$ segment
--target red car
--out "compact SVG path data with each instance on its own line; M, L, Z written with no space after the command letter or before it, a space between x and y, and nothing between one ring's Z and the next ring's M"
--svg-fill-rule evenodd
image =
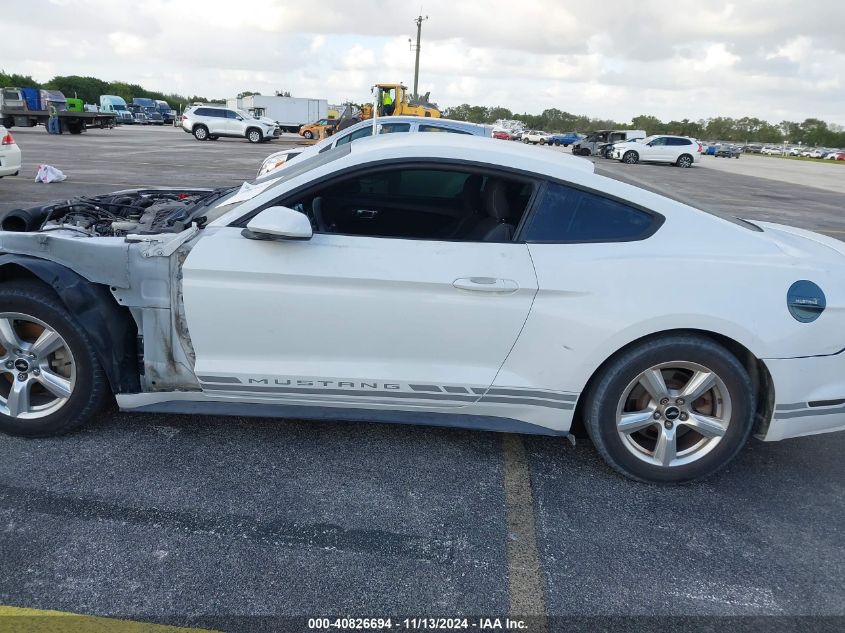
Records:
M511 134L505 130L494 130L492 134L493 138L504 140L511 140Z
M835 159L835 160L840 161L845 161L845 152L840 152L836 154Z

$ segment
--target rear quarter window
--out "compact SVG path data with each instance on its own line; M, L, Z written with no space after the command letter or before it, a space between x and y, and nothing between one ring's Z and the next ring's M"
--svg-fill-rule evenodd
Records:
M644 239L654 233L662 221L662 217L628 205L622 202L590 192L556 183L547 183L536 203L532 215L524 232L523 239L528 242L577 243L628 241Z

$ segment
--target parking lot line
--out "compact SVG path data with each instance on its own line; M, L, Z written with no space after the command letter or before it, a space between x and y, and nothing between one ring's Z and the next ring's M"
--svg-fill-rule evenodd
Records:
M84 615L68 612L6 606L0 605L0 633L216 633L205 629L172 626L102 617Z
M534 622L534 631L548 631L546 591L538 552L534 513L534 500L531 486L530 469L524 444L520 435L506 434L503 438L504 464L504 479L506 514L509 595L510 601L510 614L517 617L540 616L540 620Z

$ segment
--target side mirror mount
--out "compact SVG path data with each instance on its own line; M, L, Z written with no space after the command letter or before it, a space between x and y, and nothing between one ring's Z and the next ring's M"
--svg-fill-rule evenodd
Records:
M242 231L242 235L248 239L269 240L308 240L314 235L310 221L306 215L296 210L280 206L266 208L260 212L248 222L247 227Z

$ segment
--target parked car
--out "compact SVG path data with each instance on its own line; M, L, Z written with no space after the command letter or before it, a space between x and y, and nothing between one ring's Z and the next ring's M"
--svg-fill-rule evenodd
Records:
M507 130L501 129L497 129L492 131L492 137L497 139L504 140L511 140L511 134Z
M124 411L403 422L562 436L569 433L577 414L601 456L615 470L640 481L677 483L706 476L729 464L753 435L768 441L845 429L845 355L837 354L845 328L845 244L827 236L767 222L752 223L711 214L596 173L588 160L468 136L416 134L378 137L326 150L260 187L146 189L72 199L7 213L0 224L29 232L1 233L0 342L6 352L5 387L0 393L0 430L11 435L42 437L65 433L92 419L111 392Z
M164 124L164 120L163 116L161 112L157 110L147 110L145 113L147 117L149 124L154 125L158 125L160 126Z
M492 137L492 126L440 118L425 118L405 115L379 119L377 123L380 134L399 133L446 133ZM366 120L357 123L307 148L296 148L283 150L270 155L263 162L258 172L258 177L287 166L290 162L311 156L362 138L373 136L373 120Z
M136 124L143 125L149 125L150 121L147 114L145 112L137 111L132 115Z
M524 134L521 139L523 143L530 144L546 144L546 143L551 135L544 131L535 130L531 130Z
M22 153L13 136L3 125L0 125L0 178L11 175L14 176L18 175L21 165Z
M660 135L654 135L645 138L640 141L619 143L613 145L613 158L628 164L635 164L639 162L664 162L687 168L700 160L702 146L694 139L687 137Z
M198 141L215 140L221 137L238 137L245 138L252 143L269 141L280 136L280 131L275 122L264 117L257 118L244 111L221 107L203 106L194 106L186 109L182 116L182 127L185 132L192 134Z
M840 152L835 155L835 160L840 161L841 161L845 160L845 152Z
M720 145L714 154L716 158L717 157L734 158L739 159L743 149L738 146L734 145Z
M311 139L319 137L321 129L326 128L330 135L335 126L339 123L339 119L322 118L312 123L305 124L300 128L299 133L302 136L307 139Z
M645 138L647 135L645 131L641 130L599 130L590 133L572 145L572 153L580 156L603 155L609 145Z
M784 148L779 146L767 146L762 149L761 153L765 155L782 155L784 152Z
M551 134L547 142L556 146L561 146L567 147L572 144L577 143L583 136L573 132L570 132L562 134Z
M824 159L827 160L837 160L837 156L842 153L843 153L843 150L832 150L825 154Z
M518 141L522 141L522 140L524 136L529 131L525 130L517 130L513 132L511 136L511 140Z
M756 153L758 154L762 152L763 146L759 144L749 144L740 148L743 153Z
M630 138L625 141L615 141L602 144L597 144L595 147L595 154L606 159L611 159L613 156L613 150L615 145L620 142L640 142L644 137L635 136Z

